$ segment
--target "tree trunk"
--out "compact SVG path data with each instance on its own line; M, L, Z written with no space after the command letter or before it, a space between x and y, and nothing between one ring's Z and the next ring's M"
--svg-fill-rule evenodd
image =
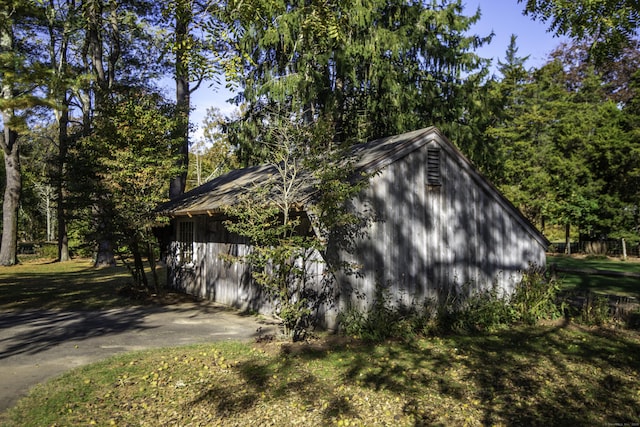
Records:
M3 226L0 250L0 265L9 266L17 263L18 210L20 201L21 189L21 176L18 133L12 128L12 119L14 119L14 112L12 108L8 108L2 111L4 130L0 145L4 153L4 160L6 175L6 184L2 209L3 213ZM14 47L12 22L5 22L0 28L0 52L12 52ZM3 82L0 95L4 100L11 100L13 96L13 88L10 83ZM7 21L5 12L0 12L0 17Z
M567 255L571 255L571 250L570 243L571 245L570 232L570 225L568 222L565 226L565 241L566 247L565 252Z
M3 224L2 237L0 249L0 265L6 266L15 265L17 261L18 212L21 190L21 177L18 136L7 124L9 119L9 114L2 113L5 126L3 135L4 141L3 147L4 151L4 161L6 173L6 185L4 193L3 208Z
M89 0L87 4L86 11L87 21L86 50L92 65L96 85L93 92L95 107L94 111L96 115L104 114L103 110L106 102L108 91L114 84L113 80L117 62L120 58L119 30L113 20L117 13L113 10L106 21L103 16L105 3L100 0ZM114 248L109 231L111 218L106 213L105 203L109 202L99 195L96 204L97 239L98 243L95 261L95 267L112 266L116 264ZM105 62L105 50L103 44L105 40L104 33L108 27L111 32L110 43L107 56Z
M109 239L103 239L98 243L97 254L96 252L94 267L108 267L115 266L116 264L113 246Z
M61 262L69 261L70 259L67 228L66 221L66 214L64 206L64 191L60 185L58 188L57 216L58 228L58 261Z
M156 268L156 263L153 244L149 240L147 243L147 250L148 260L152 274L153 284L154 288L154 292L157 294L160 290L158 276Z
M103 27L102 16L102 1L98 0L90 0L86 6L87 28L87 39L88 53L91 59L97 83L102 90L106 89L108 77L103 62L103 47L101 33Z
M58 89L54 86L51 96L58 100L62 108L54 111L58 124L58 155L55 167L55 174L54 178L56 195L56 212L58 228L57 238L58 248L58 262L64 262L70 259L69 254L65 202L65 170L69 145L69 107L70 102L67 96L67 90L64 86ZM52 59L57 57L51 64L54 77L61 80L66 77L68 65L67 59L69 47L69 37L65 32L60 40L58 49L56 42L56 24L52 19L49 24L49 53ZM55 7L52 2L51 7Z
M138 240L134 239L131 244L131 249L134 259L134 269L135 275L134 279L137 285L144 287L147 292L150 290L143 263Z
M181 139L181 143L176 151L179 156L177 163L182 170L180 174L172 179L170 183L169 196L172 200L184 193L186 186L189 146L189 123L190 95L187 49L186 42L189 35L189 26L192 16L191 0L179 0L176 5L176 27L175 31L176 43L177 48L176 53L175 75L176 81L176 103L178 118L178 123L176 131L177 136Z
M64 109L60 114L59 125L59 136L58 134L59 149L56 174L57 200L58 239L58 262L64 262L70 260L68 242L66 219L64 181L65 183L65 170L68 148L68 110ZM65 94L65 106L67 104Z

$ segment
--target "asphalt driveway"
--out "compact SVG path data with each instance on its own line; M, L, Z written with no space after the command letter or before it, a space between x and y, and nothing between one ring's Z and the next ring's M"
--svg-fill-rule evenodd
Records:
M276 329L275 324L252 316L246 316L222 306L211 303L180 303L166 306L151 306L115 309L100 311L53 311L33 310L0 312L0 413L12 406L36 384L73 368L94 362L122 352L225 340L251 340L262 334L274 334Z

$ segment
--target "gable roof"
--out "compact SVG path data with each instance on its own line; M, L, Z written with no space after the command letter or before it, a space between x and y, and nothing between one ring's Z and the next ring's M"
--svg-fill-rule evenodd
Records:
M231 206L238 202L240 197L248 193L251 186L265 182L277 173L274 165L262 165L234 170L219 176L193 189L170 201L160 205L156 210L161 213L173 216L208 214L220 212L227 206Z
M478 185L508 212L542 245L546 248L550 243L537 229L495 186L482 176L469 160L434 126L398 135L382 138L353 146L351 150L355 171L372 174L425 145L435 141L467 172ZM172 216L187 216L220 213L227 207L235 204L255 186L266 182L277 175L277 168L273 165L261 165L231 171L185 193L177 198L159 206L156 211ZM314 190L310 188L303 191L307 200ZM302 205L306 200L299 201Z
M226 207L236 204L240 197L247 194L253 186L262 184L277 175L277 168L273 165L262 165L233 170L201 185L158 207L157 211L168 215L175 216L210 214L220 212ZM354 169L357 171L374 172L403 156L417 147L408 147L412 142L419 140L426 134L437 129L432 127L395 136L378 139L367 143L354 146L351 151L355 162Z

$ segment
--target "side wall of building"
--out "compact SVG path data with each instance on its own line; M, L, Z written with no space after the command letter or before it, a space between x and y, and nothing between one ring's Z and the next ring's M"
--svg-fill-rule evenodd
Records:
M200 215L192 217L183 217L176 219L176 234L171 245L168 265L169 269L169 283L174 288L200 298L218 302L246 310L265 312L271 310L262 297L259 287L251 279L251 269L249 265L236 260L247 254L252 248L244 238L226 231L222 219ZM186 242L180 242L180 228L187 223L192 223L194 227L192 262L184 262L181 258L182 247Z
M545 247L539 236L535 236L528 224L448 143L434 138L431 142L384 167L371 181L371 185L358 200L355 207L359 212L369 212L370 225L366 230L365 237L358 241L353 254L343 254L344 258L358 267L358 274L340 277L341 283L347 284L342 291L341 307L354 304L365 309L383 289L390 302L407 305L420 304L426 299L443 301L454 293L461 294L496 285L504 292L511 292L525 270L532 264L543 266L545 262ZM439 159L434 166L434 154Z
M224 220L214 216L199 215L191 218L185 217L176 219L175 235L169 252L168 269L168 282L171 287L202 299L210 300L245 310L268 314L273 312L274 306L259 285L252 280L251 267L240 259L250 253L252 247L246 239L228 231L224 225ZM325 274L324 263L319 253L315 252L306 258L307 285L316 292L326 294L329 281ZM184 244L180 242L180 232L182 225L191 222L194 230L192 247L193 254L191 263L181 260ZM331 295L327 295L328 302L317 308L318 315L324 320L325 313L331 310L332 302ZM334 325L323 322L327 326L331 327Z

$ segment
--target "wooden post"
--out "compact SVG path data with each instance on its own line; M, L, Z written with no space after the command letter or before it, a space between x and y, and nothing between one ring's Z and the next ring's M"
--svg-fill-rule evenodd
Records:
M622 244L623 260L625 260L627 259L626 242L624 238L621 239Z

